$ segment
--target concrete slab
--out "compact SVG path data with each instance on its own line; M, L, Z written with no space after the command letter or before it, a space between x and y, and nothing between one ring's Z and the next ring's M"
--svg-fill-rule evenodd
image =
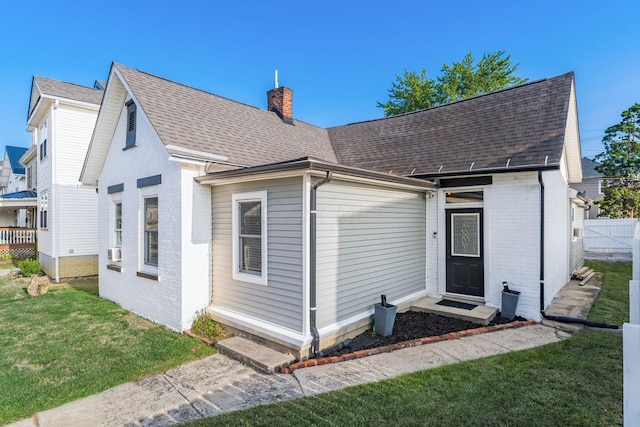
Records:
M285 354L238 336L216 342L216 348L221 352L235 359L251 365L266 372L274 372L279 368L287 365L291 363L295 360L294 356L290 354Z
M486 340L479 339L478 336L473 336L463 339L459 339L439 342L432 344L432 350L443 357L454 357L460 361L470 360L509 352L506 348Z
M500 346L509 351L518 351L532 348L563 340L572 336L565 332L538 324L510 330L497 331L493 333L477 335L476 338L487 341Z
M495 317L497 313L497 309L482 305L478 305L471 310L469 310L441 305L436 304L442 299L438 298L423 298L412 305L410 309L415 311L419 311L457 318L483 325L489 324Z
M575 318L586 319L593 305L599 297L601 292L601 273L597 273L587 284L580 286L578 280L572 280L565 286L560 291L555 297L545 312L550 315L571 317Z

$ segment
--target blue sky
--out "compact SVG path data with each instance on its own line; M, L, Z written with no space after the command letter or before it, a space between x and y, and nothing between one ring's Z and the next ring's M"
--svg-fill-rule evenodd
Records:
M578 1L484 2L462 0L457 2L385 1L260 2L256 1L232 2L185 0L177 2L126 1L116 0L100 3L58 0L5 3L0 18L0 150L6 145L29 146L30 137L25 128L32 75L38 75L90 86L97 79L106 79L111 62L117 62L265 109L266 91L273 87L275 69L279 69L279 83L294 89L294 117L324 127L377 118L384 114L375 102L387 100L387 90L397 74L426 67L431 78L437 76L443 63L458 61L470 50L478 59L482 54L504 49L519 66L517 75L534 80L575 71L583 155L592 157L602 151L601 139L606 128L619 122L621 112L640 100L640 3L636 0L591 2Z

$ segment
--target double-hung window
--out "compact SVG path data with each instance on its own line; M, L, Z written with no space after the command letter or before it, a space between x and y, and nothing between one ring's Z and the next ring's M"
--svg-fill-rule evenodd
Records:
M257 192L234 194L232 198L233 212L232 218L233 240L233 275L234 279L257 284L267 285L267 192L262 190Z
M32 170L32 166L30 165L26 167L27 177L27 190L31 190L33 189Z
M39 128L38 136L39 140L39 158L41 161L46 158L47 154L47 119L45 119Z
M40 228L43 229L47 229L48 225L48 192L43 192L40 197Z
M122 201L118 201L114 203L114 228L113 226L114 234L113 238L114 240L114 246L120 248L122 245Z
M158 265L158 196L144 198L144 264L157 267Z

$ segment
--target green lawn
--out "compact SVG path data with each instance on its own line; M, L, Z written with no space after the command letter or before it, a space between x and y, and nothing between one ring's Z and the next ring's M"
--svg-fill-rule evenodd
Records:
M603 273L602 295L600 299L589 314L588 319L600 322L616 324L620 326L629 321L629 281L631 277L632 262L612 262L588 261L585 264L595 271Z
M193 426L230 425L234 426L307 425L363 426L376 425L421 426L608 426L622 425L623 380L622 375L622 337L619 333L584 330L564 341L529 350L485 358L406 375L390 380L358 386L283 403L257 407L244 411L226 414L189 424ZM588 263L593 268L604 273L603 294L592 311L592 319L620 324L628 317L628 281L631 275L631 263Z
M214 350L201 342L170 331L132 314L110 302L97 297L97 280L76 280L68 284L52 286L46 295L32 298L25 292L26 285L8 281L0 283L0 425L31 416L36 412L63 404L104 390L116 385L175 367L185 362L212 354Z

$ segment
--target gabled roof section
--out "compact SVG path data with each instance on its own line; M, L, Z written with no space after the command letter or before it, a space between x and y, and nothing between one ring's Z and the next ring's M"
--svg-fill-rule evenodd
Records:
M274 113L238 102L118 64L114 64L138 105L142 109L170 153L173 147L192 152L208 153L228 158L229 163L244 166L254 166L284 161L293 158L310 156L330 162L336 162L337 158L325 129L294 120L292 125L285 123Z
M600 165L600 163L594 160L590 159L584 156L582 159L583 179L594 178L602 178L604 175L596 171L595 167Z
M104 91L99 89L75 84L39 76L34 76L32 82L31 96L28 114L28 119L32 116L33 112L41 98L46 97L53 99L70 100L89 104L100 105L103 97Z
M459 174L483 171L514 170L530 168L537 169L561 165L574 77L573 72L556 77L537 81L441 106L392 117L330 128L329 133L340 163L360 168L400 175L431 177L446 174Z
M28 148L17 147L13 146L6 146L5 150L6 150L7 155L11 168L11 172L15 174L25 174L25 168L20 162L21 157L27 152Z

